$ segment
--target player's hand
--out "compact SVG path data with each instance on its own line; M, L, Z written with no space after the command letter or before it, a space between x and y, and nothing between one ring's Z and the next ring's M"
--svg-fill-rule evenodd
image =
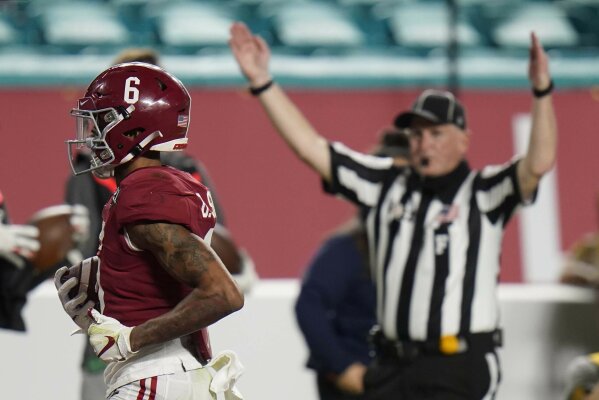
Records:
M367 367L361 363L356 362L350 365L337 377L336 381L336 385L341 391L355 395L364 393L364 376L366 372Z
M69 295L70 290L74 288L78 285L78 279L75 277L71 277L63 283L61 281L62 276L68 271L68 267L62 267L56 271L54 278L54 283L57 290L58 296L65 311L71 318L83 331L87 331L88 327L93 322L87 312L94 307L94 302L90 300L86 302L87 298L87 293L80 293L72 299Z
M549 71L548 58L538 38L534 32L531 32L531 45L529 51L529 65L528 76L532 87L538 90L542 90L549 87L551 80L550 72Z
M90 343L93 348L96 355L104 361L108 362L113 361L122 361L127 359L137 352L131 350L130 335L133 328L125 326L115 319L104 315L94 309L90 309L90 315L93 321L87 330Z
M252 87L258 87L263 85L271 79L270 74L268 69L270 57L270 50L266 42L259 35L253 35L246 25L240 22L235 22L230 29L231 37L229 41L229 45L236 60L240 67L242 72L249 82Z
M70 218L70 223L74 230L73 236L73 240L77 243L81 243L85 241L89 238L90 222L89 213L87 207L80 205L73 205L72 208L72 214Z
M8 255L15 254L20 255L26 258L30 258L39 250L40 246L38 239L39 235L39 231L37 227L26 225L10 225L0 224L0 254Z

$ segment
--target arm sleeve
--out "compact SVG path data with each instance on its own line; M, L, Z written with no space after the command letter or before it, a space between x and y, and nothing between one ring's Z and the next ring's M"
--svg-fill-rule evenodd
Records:
M328 145L331 157L331 180L330 184L324 183L324 188L326 192L339 195L361 207L372 207L376 205L384 186L385 182L397 174L397 169L393 165L393 159L388 157L379 157L363 154L350 149L343 144L335 142Z
M4 197L1 191L0 192L0 223L3 224L7 224L10 222L6 205Z
M187 196L174 193L156 186L147 192L143 193L133 193L130 191L121 191L117 201L117 222L119 226L141 222L164 222L178 224L185 226L189 228L191 219Z
M345 350L334 326L334 320L337 307L342 303L351 290L353 276L360 273L360 255L352 244L352 239L348 237L343 240L336 238L328 241L319 251L309 266L305 276L295 309L297 321L309 348L311 355L326 372L340 373L356 360L352 354ZM358 264L357 266L348 264Z
M493 224L500 220L505 226L519 206L531 204L535 201L537 194L536 190L530 200L525 201L522 196L517 177L517 167L519 158L500 166L486 166L479 174L475 186L477 201L481 212L485 213Z
M176 181L168 181L168 177L163 175L164 179L153 179L137 180L134 185L121 186L116 202L116 222L120 228L130 224L144 222L162 222L181 225L200 237L205 238L207 233L214 228L216 220L209 203L209 193L206 187L200 184L192 191L181 188Z
M210 190L220 225L226 226L224 212L219 201L213 182L206 168L201 161L190 155L183 152L162 152L161 157L163 163L190 174Z

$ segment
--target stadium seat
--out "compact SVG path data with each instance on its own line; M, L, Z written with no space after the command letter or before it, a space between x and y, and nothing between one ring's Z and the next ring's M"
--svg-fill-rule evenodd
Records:
M599 1L595 0L563 0L559 3L568 16L569 19L579 35L579 45L588 48L595 48L599 47Z
M179 1L161 4L147 10L147 15L154 20L159 39L163 46L181 50L196 50L203 47L227 47L230 26L236 18L235 14L233 9L223 4L208 2Z
M8 16L1 12L0 13L0 45L4 46L14 44L19 41L19 34L17 30L11 21Z
M230 0L238 4L247 5L264 6L268 7L272 5L282 4L299 3L303 3L311 0Z
M261 9L263 15L272 19L276 36L282 45L294 48L313 49L323 49L336 50L349 49L361 46L365 41L364 35L348 13L334 4L313 2L303 2L297 3L293 2Z
M531 3L520 4L512 9L508 18L498 24L493 32L493 39L498 46L505 47L528 47L530 43L530 32L535 31L546 47L563 47L576 46L579 42L579 37L571 22L569 21L565 12L555 4L547 2L529 2Z
M414 48L430 49L440 47L445 47L449 44L450 30L449 22L450 14L445 2L412 2L397 6L390 10L388 21L392 36L398 45ZM458 41L461 46L479 46L482 42L481 37L465 17L460 13L457 29Z
M68 50L80 50L87 47L106 48L117 45L126 45L129 40L129 33L126 27L119 19L109 4L98 2L73 1L45 2L32 3L29 9L29 15L37 20L45 43L49 45L62 47Z

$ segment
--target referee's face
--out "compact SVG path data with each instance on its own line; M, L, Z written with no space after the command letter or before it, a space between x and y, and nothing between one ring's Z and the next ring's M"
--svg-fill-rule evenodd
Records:
M458 165L465 157L469 142L469 133L452 124L434 124L423 119L417 118L413 123L410 132L410 144L412 160L414 167L421 175L434 177L446 175L455 169Z

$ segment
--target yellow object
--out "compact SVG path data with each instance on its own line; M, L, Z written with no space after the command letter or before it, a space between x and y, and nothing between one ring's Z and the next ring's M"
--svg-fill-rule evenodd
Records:
M599 352L595 353L593 353L588 356L591 362L596 365L599 366Z
M457 336L450 335L440 337L440 351L444 354L449 355L457 353L460 349L460 342Z

